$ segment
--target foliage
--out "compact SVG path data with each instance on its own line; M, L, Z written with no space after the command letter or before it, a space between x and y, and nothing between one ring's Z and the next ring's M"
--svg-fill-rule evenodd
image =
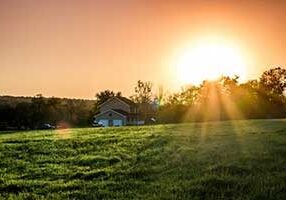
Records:
M122 96L122 93L120 92L115 93L114 91L110 90L103 90L105 91L101 91L97 93L96 92L95 98L96 98L94 106L92 113L93 114L99 113L99 105L100 105L106 101L110 98L117 96Z
M167 102L159 110L157 116L160 123L164 122L168 123L173 122L196 121L222 120L235 119L264 118L279 118L286 117L286 104L284 93L286 86L286 70L281 68L275 68L264 72L259 80L251 80L245 83L238 83L239 76L229 77L222 77L217 80L211 81L205 81L198 87L193 86L171 95L167 98Z
M136 103L141 104L151 103L152 91L152 83L150 82L144 82L140 80L138 80L137 84L134 89L135 90L135 94L130 98Z
M130 97L135 103L136 103L138 108L137 112L140 114L140 118L144 120L144 121L148 123L148 120L152 117L154 116L154 111L152 103L156 103L154 102L156 101L152 102L152 83L150 82L144 82L140 80L138 80L137 84L134 89L135 94Z
M96 99L96 105L99 105L103 103L107 100L112 97L118 96L122 96L121 92L118 92L116 93L110 90L106 90L102 91L98 93L95 95Z
M5 101L0 101L0 130L13 129L36 129L42 125L42 124L47 123L54 125L58 125L62 123L68 124L70 126L85 126L89 124L90 113L92 109L94 102L90 100L86 100L58 98L53 97L49 98L46 98L41 95L37 95L31 98L15 97L0 97L0 100L5 98Z
M105 128L91 128L20 132L8 132L0 134L0 199L274 199L285 199L286 177L285 167L286 159L286 137L285 120L246 120L244 121L235 121L163 125L139 127Z
M279 67L275 68L265 71L260 78L260 83L263 88L268 92L271 94L273 94L282 95L286 88L286 69L280 68L282 67Z

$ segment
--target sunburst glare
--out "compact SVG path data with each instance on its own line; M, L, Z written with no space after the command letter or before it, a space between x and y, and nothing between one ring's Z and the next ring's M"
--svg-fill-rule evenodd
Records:
M223 75L228 76L238 75L244 79L246 69L246 65L241 55L238 50L233 47L224 44L214 43L202 43L195 46L184 49L182 51L178 57L176 62L177 76L180 82L184 83L184 84L188 83L195 84L199 84L204 80L213 80Z

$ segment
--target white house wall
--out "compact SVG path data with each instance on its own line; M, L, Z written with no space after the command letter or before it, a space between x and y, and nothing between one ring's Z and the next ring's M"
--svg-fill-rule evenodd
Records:
M96 116L95 119L97 122L101 120L122 120L122 125L126 125L127 122L126 117L125 117L122 115L111 110L110 111L106 111L103 113Z

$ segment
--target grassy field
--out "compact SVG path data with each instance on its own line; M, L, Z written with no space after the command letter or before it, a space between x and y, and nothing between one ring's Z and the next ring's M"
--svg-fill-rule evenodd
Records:
M140 127L106 128L87 128L81 129L36 131L8 133L0 133L0 199L160 199L255 199L259 200L286 199L286 120L250 120L246 121L236 121L147 126Z

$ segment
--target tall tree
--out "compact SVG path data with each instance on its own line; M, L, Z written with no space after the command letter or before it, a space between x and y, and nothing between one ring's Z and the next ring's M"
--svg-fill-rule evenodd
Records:
M147 122L148 124L148 120L152 117L154 116L154 108L153 110L151 105L152 99L152 83L150 82L144 82L138 79L137 84L134 89L135 89L135 93L131 98L134 102L138 104L138 110L141 114L141 118Z
M130 98L133 100L137 103L142 104L149 103L147 104L151 103L152 99L151 100L152 94L152 83L150 82L144 82L138 79L137 84L135 87L135 94Z
M260 78L260 83L263 89L264 89L271 94L278 95L282 95L286 88L286 69L280 67L276 67L278 68L275 68L265 71Z
M96 98L96 105L100 105L101 104L107 100L112 97L118 96L122 96L121 92L114 93L116 92L109 90L105 90L103 91L102 91L98 93L97 92L95 96Z

